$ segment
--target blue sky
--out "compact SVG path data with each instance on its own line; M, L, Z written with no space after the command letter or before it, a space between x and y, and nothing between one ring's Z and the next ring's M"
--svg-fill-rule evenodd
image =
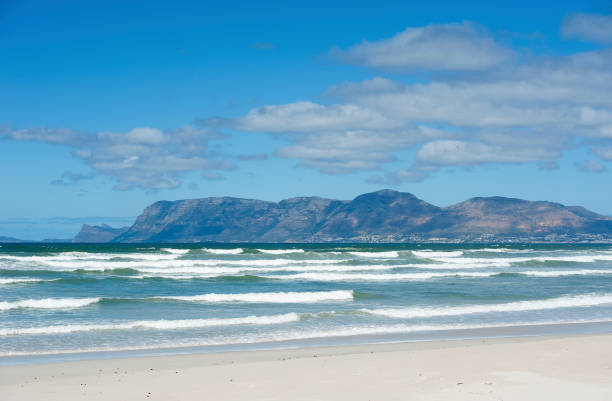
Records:
M583 205L599 213L612 214L612 48L612 2L392 2L278 2L44 1L0 1L0 178L4 185L0 201L0 234L32 239L73 237L82 222L127 224L153 201L227 195L272 200L307 194L348 200L361 193L388 187L410 192L441 207L475 196L499 195Z

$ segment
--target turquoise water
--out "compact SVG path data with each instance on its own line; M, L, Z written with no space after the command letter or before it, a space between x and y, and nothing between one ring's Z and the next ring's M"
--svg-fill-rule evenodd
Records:
M0 356L35 355L94 351L149 350L185 347L243 346L317 340L321 343L348 343L364 337L390 336L394 341L418 335L420 339L448 336L468 330L489 330L499 327L601 322L612 323L612 247L608 245L366 245L76 245L3 244L0 249Z

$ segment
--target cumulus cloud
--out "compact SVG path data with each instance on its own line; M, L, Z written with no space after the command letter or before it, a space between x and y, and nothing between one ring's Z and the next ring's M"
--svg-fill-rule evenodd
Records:
M322 95L325 102L302 101L258 107L237 118L212 118L201 121L199 127L187 126L173 130L160 130L149 127L135 128L127 132L104 132L90 134L64 129L44 129L12 130L0 127L0 138L39 141L73 147L74 156L86 162L95 173L116 177L119 189L135 188L160 189L178 187L183 173L198 171L205 180L223 179L223 172L235 168L227 156L208 149L209 140L221 138L218 130L267 133L286 142L272 152L277 157L295 160L297 165L330 174L345 174L362 171L373 171L368 182L396 184L405 181L421 181L442 169L490 164L515 164L532 163L542 169L556 168L565 150L586 147L601 161L584 161L575 166L581 171L603 171L612 158L612 48L566 55L522 58L493 39L489 33L468 22L407 29L391 38L358 44L346 50L336 50L335 54L343 60L372 67L410 72L425 70L463 72L433 75L427 80L410 80L406 83L382 77L333 85ZM564 35L577 35L577 16L571 16L564 23ZM236 160L264 160L268 154L236 155ZM385 170L391 161L400 167L395 171Z
M567 39L577 39L599 43L606 44L612 43L612 15L591 14L581 13L576 13L568 16L564 21L561 28L562 36Z
M426 143L416 153L417 163L425 165L447 165L452 166L473 165L489 163L521 163L553 159L555 157L559 157L558 153L550 150L536 147L529 152L525 152L523 147L508 147L497 144L488 144L476 141L441 140Z
M6 128L0 131L0 138L43 142L66 146L74 149L73 154L76 158L81 159L97 173L115 178L118 182L114 189L123 190L138 188L149 190L171 189L180 186L182 175L189 172L199 171L212 177L220 172L236 168L233 163L208 150L208 142L212 139L219 139L224 137L217 132L201 127L185 126L177 129L163 131L149 127L137 127L127 132L101 132L90 134L62 128L58 129L40 128L13 130ZM69 185L90 177L67 172L61 178L52 182L57 185Z
M484 30L469 22L445 24L434 24L423 27L410 27L392 37L376 41L365 41L346 50L334 49L331 54L346 62L370 67L397 70L472 71L484 70L508 61L514 56L513 52L495 42Z
M240 131L265 132L282 137L290 143L278 148L274 155L297 160L299 166L314 168L325 173L339 174L384 169L386 163L400 161L399 152L412 149L415 153L411 163L396 171L379 173L369 178L369 182L392 183L423 180L440 169L488 164L511 164L532 163L542 169L558 169L558 161L565 151L580 146L593 146L592 152L603 160L612 160L609 143L612 137L612 51L606 49L563 56L541 56L518 62L510 57L512 50L499 51L498 46L488 35L468 23L410 29L388 40L357 45L342 54L343 58L360 54L361 60L370 60L364 55L372 55L381 66L392 66L390 61L402 54L401 50L426 42L431 45L433 54L448 54L452 68L460 69L461 62L453 59L442 39L456 32L459 40L486 44L478 48L491 56L483 60L510 58L512 63L484 62L479 68L487 68L478 74L442 75L427 81L407 84L382 77L334 85L323 94L331 102L327 105L307 101L259 107L234 120L215 120L216 124L229 126ZM401 65L433 68L424 63L420 64L407 57Z
M380 129L396 127L397 123L370 109L351 104L338 104L327 106L305 101L281 105L273 105L260 107L250 111L244 116L234 120L233 126L240 130L280 133L324 130L328 131L350 129Z

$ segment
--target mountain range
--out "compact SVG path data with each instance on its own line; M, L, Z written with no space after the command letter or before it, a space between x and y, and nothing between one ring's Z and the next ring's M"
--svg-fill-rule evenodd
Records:
M382 190L361 195L350 201L328 199L317 197L298 197L275 202L227 197L217 197L171 201L160 201L148 206L129 228L116 229L106 226L85 226L73 242L156 242L160 243L227 242L407 242L418 241L451 242L539 241L548 242L612 242L612 218L592 212L582 207L543 201L531 201L502 197L476 197L448 207L439 207L426 202L409 193Z

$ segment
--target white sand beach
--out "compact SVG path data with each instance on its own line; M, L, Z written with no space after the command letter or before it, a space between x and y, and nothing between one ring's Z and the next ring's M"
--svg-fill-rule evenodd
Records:
M572 400L607 401L612 399L612 335L602 335L517 338L407 343L265 351L254 351L88 360L71 362L0 366L0 397L3 401L20 400L198 400L369 400L505 400Z

